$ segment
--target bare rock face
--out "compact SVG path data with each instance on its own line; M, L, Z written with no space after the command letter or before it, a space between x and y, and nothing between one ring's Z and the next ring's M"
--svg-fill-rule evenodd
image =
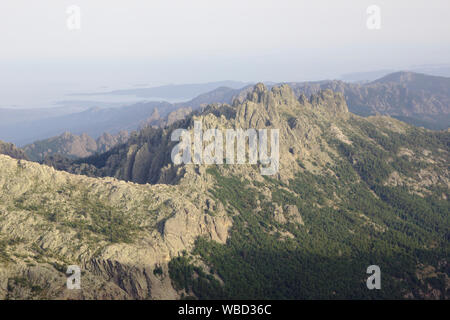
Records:
M100 136L96 141L97 150L95 151L98 153L103 153L108 151L115 146L124 143L128 140L130 134L126 131L120 131L117 135L113 135L109 133L105 133Z
M172 287L167 271L167 262L184 250L191 251L196 237L201 236L223 243L227 240L231 220L220 206L215 206L214 217L207 213L205 209L216 202L205 194L198 194L186 183L181 186L156 185L152 186L128 183L110 178L97 179L60 172L49 167L25 161L18 161L6 156L0 156L0 184L3 190L0 194L0 241L2 245L0 251L0 298L99 299L174 299L179 296ZM79 265L83 271L81 292L65 289L66 267L72 264ZM157 265L164 271L159 275L153 274Z
M279 223L281 224L285 224L287 221L283 213L283 211L281 207L279 205L274 211L274 220Z
M183 252L192 252L196 240L201 237L224 244L228 241L233 219L245 217L238 205L230 205L238 195L248 191L255 199L245 199L245 216L264 212L266 220L259 231L280 235L281 239L296 238L285 226L297 225L297 230L312 236L308 225L313 219L308 208L325 208L331 215L334 210L350 211L346 206L348 191L339 183L342 178L353 188L367 188L364 173L358 171L366 153L375 152L383 157L383 164L380 185L400 185L422 194L436 187L442 190L448 189L448 151L440 140L432 140L427 132L412 128L396 120L383 117L360 118L349 113L343 96L329 91L319 91L309 97L297 97L288 85L269 89L261 83L248 91L247 99L228 105L211 105L164 129L147 127L132 135L126 143L118 145L105 154L91 157L84 162L62 163L60 168L79 175L64 172L42 165L0 155L0 297L19 297L79 298L176 299L181 294L172 285L168 272L168 262ZM175 143L169 140L173 130L181 128L193 133L195 121L201 121L204 129L279 129L280 167L274 175L262 177L259 165L174 165L169 157ZM431 152L418 147L387 152L389 137L404 141L410 140L410 130L418 137L437 142ZM75 294L64 289L64 267L70 264L80 265L85 273L83 290ZM422 170L389 172L388 162L401 157L403 162L420 163ZM354 216L352 220L367 224L363 217ZM334 192L329 192L327 182L333 183Z
M340 114L348 112L348 108L344 96L340 93L336 93L328 89L327 90L319 91L316 95L312 95L310 99L310 103L315 107L320 108L326 108L326 112L330 112L334 115Z
M325 150L318 150L318 143L321 138L323 120L344 121L348 116L348 110L343 95L328 91L320 92L307 99L302 96L299 100L289 85L284 85L268 89L264 84L260 83L247 92L247 99L241 102L237 98L232 106L226 105L210 105L201 112L196 112L164 129L146 127L138 133L131 136L127 143L116 147L105 155L91 157L86 164L75 163L55 167L74 173L92 176L111 176L128 181L143 183L173 182L180 180L176 173L177 169L167 169L171 164L171 150L175 144L170 141L170 136L174 129L183 128L192 131L194 121L202 121L204 129L212 128L233 129L278 129L280 134L280 164L280 176L287 181L299 168L297 161L301 156L307 156L310 152L319 153L322 161L329 161L328 154Z
M209 215L200 215L194 212L197 208L191 206L191 208L185 208L181 211L176 213L173 217L167 220L164 224L162 231L165 240L172 248L182 248L187 245L192 246L197 235L201 234L206 235L213 240L220 243L225 243L227 237L228 229L231 225L231 221L227 218L225 216L213 217Z
M169 126L173 124L178 121L182 120L183 119L191 113L192 113L193 109L190 107L182 107L170 113L169 114L167 117L167 121L166 125Z
M131 180L136 182L139 183L145 183L146 181L147 174L148 168L148 164L149 164L147 160L149 159L151 155L149 151L148 145L146 142L137 152L134 157L134 161L133 165L132 170Z
M304 224L303 220L300 214L296 205L287 205L283 208L279 205L275 207L274 214L274 220L279 223L281 224L285 224L289 222L298 224L303 226Z
M18 148L14 145L10 143L7 143L0 141L0 154L7 155L13 158L18 159L27 159L27 157L24 151Z
M301 225L305 225L304 224L303 220L296 205L286 205L285 208L286 215L288 220L291 221L292 221Z

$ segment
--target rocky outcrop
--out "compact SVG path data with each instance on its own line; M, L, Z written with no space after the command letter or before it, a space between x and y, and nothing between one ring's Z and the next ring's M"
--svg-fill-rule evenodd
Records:
M228 247L236 232L245 239L265 239L266 234L288 245L290 255L308 245L318 246L318 260L349 254L364 235L364 244L376 244L387 239L378 235L390 231L401 241L406 237L401 231L414 224L413 232L426 235L424 245L430 247L441 244L443 231L437 237L419 224L443 220L432 212L426 220L417 220L418 214L404 219L396 205L384 199L391 193L375 194L390 186L402 186L401 195L408 208L414 207L421 199L408 202L411 196L432 194L443 199L448 199L448 132L436 133L412 127L391 118L376 116L365 119L349 113L343 95L327 90L297 97L289 85L270 88L258 83L243 101L235 100L232 105L210 105L165 128L147 127L131 135L127 142L114 147L106 153L75 161L62 160L53 167L82 175L76 175L34 163L0 156L0 294L7 298L34 297L91 299L99 298L140 299L173 299L181 296L182 290L175 290L168 274L169 262L180 255L193 255L196 241L202 237L220 247L219 254L237 249ZM173 164L170 157L174 143L169 139L174 129L183 128L192 134L195 121L201 121L204 129L279 129L279 170L264 178L260 171L262 163L233 165ZM64 267L70 264L81 265L84 272L83 289L75 294L64 289ZM251 247L238 249L232 255L246 258L251 251L259 251L257 240ZM324 245L345 239L328 253ZM361 195L370 202L367 207L356 200ZM408 237L402 244L412 250L411 242ZM335 232L328 240L324 228ZM213 267L204 263L207 271ZM393 216L388 218L385 209Z
M197 237L202 236L223 243L227 240L231 220L220 206L215 207L214 217L205 211L206 204L215 202L208 194L196 194L189 183L178 186L157 185L151 186L128 183L110 178L97 179L60 172L49 167L25 161L18 161L6 156L0 156L0 184L3 190L0 194L0 248L0 298L25 298L36 297L56 299L74 298L79 299L145 299L149 298L172 299L177 298L177 293L172 287L167 272L167 263L181 252L191 250ZM80 265L83 271L81 291L73 291L65 289L65 271L70 264ZM153 272L157 266L163 269L162 275Z
M310 101L313 106L319 108L325 108L326 112L330 112L334 115L345 113L349 112L344 96L340 93L336 93L330 90L331 89L327 89L318 92L317 94L311 96Z
M7 155L13 158L18 159L28 159L27 156L23 150L18 148L13 144L0 141L0 154Z

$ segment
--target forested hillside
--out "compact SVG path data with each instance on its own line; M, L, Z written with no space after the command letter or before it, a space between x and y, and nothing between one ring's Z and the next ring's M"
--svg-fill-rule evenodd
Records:
M243 101L233 105L211 106L168 128L143 130L124 144L102 155L60 165L60 169L93 176L110 176L140 183L156 183L187 184L205 191L215 204L207 206L205 213L214 218L219 203L233 222L227 242L220 243L201 237L197 239L194 247L178 257L173 257L167 266L174 286L183 297L244 299L255 298L292 299L325 298L448 298L449 278L448 260L449 252L449 175L448 171L450 134L446 131L436 132L414 127L385 116L362 118L349 113L343 96L327 89L309 97L302 95L298 99L288 85L269 89L259 83ZM275 176L262 176L256 165L173 166L169 155L174 144L169 141L170 133L177 127L192 128L194 120L201 120L206 128L278 128L280 132L280 170ZM383 290L368 291L365 283L367 266L380 265L383 277Z

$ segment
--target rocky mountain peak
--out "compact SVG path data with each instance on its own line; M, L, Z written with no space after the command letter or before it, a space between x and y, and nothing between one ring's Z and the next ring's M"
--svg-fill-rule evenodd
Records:
M236 105L236 120L237 126L247 128L264 128L278 122L280 118L280 109L289 105L289 102L297 103L295 96L288 86L274 87L269 91L265 85L259 82L248 95L246 100Z
M289 85L283 84L279 86L274 86L270 91L263 83L259 83L254 86L252 91L247 94L247 100L255 103L262 104L269 106L274 106L282 103L287 104L296 100L295 94Z
M247 96L247 100L256 103L264 103L264 101L266 101L268 90L266 86L262 83L258 83L254 86L253 91L249 92Z
M311 105L315 108L320 108L324 110L328 111L335 115L343 113L348 113L348 107L345 98L342 93L338 92L334 92L329 89L319 91L317 94L312 94L309 100Z
M14 144L8 143L6 143L2 141L0 141L0 154L3 154L11 157L17 159L27 159L27 157L25 153L22 149L17 148Z
M413 81L413 80L418 78L422 75L421 74L410 72L404 71L400 71L385 76L373 82L386 83L393 82L400 83Z
M246 127L259 128L267 127L276 124L281 125L282 115L291 114L296 114L305 108L328 115L336 116L337 115L344 115L348 113L348 107L345 98L342 93L332 91L328 89L319 91L308 98L303 93L298 99L292 88L287 84L272 87L270 90L262 83L258 83L248 95L246 100L241 103L236 103L236 120L238 124Z

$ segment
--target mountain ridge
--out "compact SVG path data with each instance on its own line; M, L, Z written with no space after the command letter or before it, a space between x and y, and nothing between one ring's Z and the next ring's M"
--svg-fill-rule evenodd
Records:
M424 126L431 129L447 129L450 118L450 78L407 72L397 72L371 82L363 84L356 84L348 83L338 80L323 81L319 82L291 83L297 95L304 93L309 94L316 92L321 89L329 89L343 93L349 106L349 111L362 116L381 114L393 116L412 124Z
M64 133L59 136L45 140L35 142L22 148L30 160L39 162L44 160L47 156L60 155L70 158L83 158L98 153L104 153L116 145L127 141L129 135L127 131L121 131L116 135L112 135L108 133L103 134L95 140L86 134L74 135L69 132Z
M4 191L0 195L0 219L4 219L0 249L2 279L0 294L13 299L22 297L118 298L270 299L448 299L448 270L449 186L449 131L436 132L415 127L386 116L360 117L349 112L344 94L323 89L309 96L296 94L289 85L268 87L257 83L241 102L236 98L232 104L211 104L164 128L147 127L131 135L128 142L114 147L106 153L63 163L47 163L65 172L43 165L0 156L1 182ZM195 121L202 123L204 129L279 129L279 170L272 176L263 176L260 171L261 164L173 164L170 156L175 143L169 139L173 130L182 128L193 134ZM86 290L73 296L64 291L63 273L54 271L56 266L79 263L85 272ZM365 284L366 268L375 263L382 267L384 290L367 290Z
M408 72L397 72L371 82L362 84L348 83L338 80L328 80L313 82L293 82L289 83L298 97L302 94L310 95L324 89L329 89L343 93L350 111L361 116L380 114L388 115L411 124L437 130L442 129L447 129L450 122L450 86L448 78ZM91 108L81 112L55 118L41 119L19 123L16 114L14 124L5 124L0 127L0 137L4 140L12 142L21 146L62 134L65 130L75 134L86 133L95 139L104 133L117 134L120 130L133 131L139 129L144 124L163 126L184 116L190 111L198 109L212 103L222 103L233 104L233 100L237 99L242 102L253 86L247 86L240 89L221 87L207 93L203 93L189 101L172 104L165 102L150 102L137 104L126 107L99 109ZM157 118L154 114L155 110L159 113ZM413 81L406 81L409 77Z

